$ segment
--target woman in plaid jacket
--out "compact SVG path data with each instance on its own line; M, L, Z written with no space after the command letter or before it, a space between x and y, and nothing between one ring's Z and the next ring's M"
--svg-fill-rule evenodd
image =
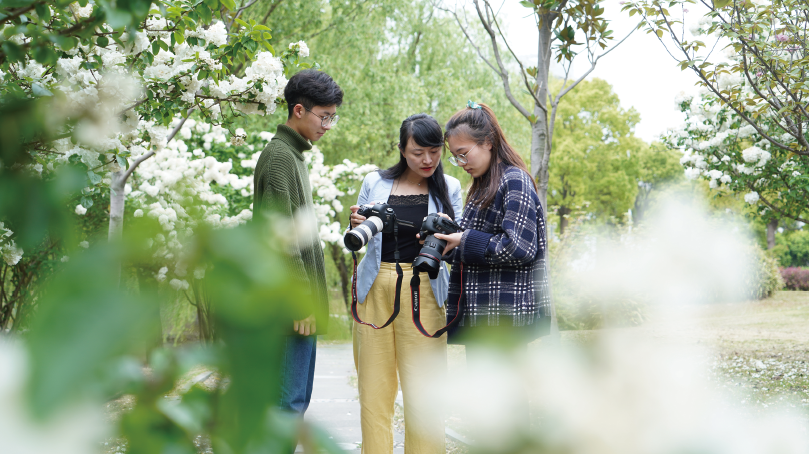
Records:
M486 105L470 102L466 108L456 113L446 124L445 138L451 153L450 162L468 172L473 179L460 222L462 232L435 236L448 242L444 257L453 265L450 277L447 313L447 320L455 319L459 300L464 310L463 316L449 335L450 343L464 343L474 335L494 332L527 342L547 333L550 325L550 296L546 265L546 237L543 209L539 202L535 183L522 159L508 143L492 110Z

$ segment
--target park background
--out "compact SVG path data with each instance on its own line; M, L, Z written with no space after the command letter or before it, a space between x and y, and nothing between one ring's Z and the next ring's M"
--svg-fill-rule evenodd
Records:
M672 58L663 45L675 46L641 2L545 2L461 3L383 0L230 2L210 1L117 5L105 2L19 2L3 7L1 169L0 328L23 339L31 353L33 409L41 417L91 395L139 394L141 403L120 426L125 435L154 439L154 414L181 428L170 436L171 444L215 425L216 417L197 414L186 426L157 406L158 395L194 364L207 364L257 387L267 370L243 366L274 358L272 336L264 332L301 290L290 287L276 261L261 264L251 243L252 175L259 154L287 113L281 95L286 79L302 68L316 67L331 74L345 92L339 123L307 154L319 225L311 226L325 249L332 316L326 341L350 341L349 288L351 257L340 244L348 212L365 173L396 163L400 121L422 111L443 123L470 99L491 106L511 143L537 173L537 97L540 92L554 102L552 152L546 165L551 281L559 330L570 332L645 325L652 320L662 289L648 287L658 277L629 271L621 290L607 295L597 286L582 284L615 263L613 248L654 249L652 238L666 238L676 245L659 253L702 246L703 257L694 257L717 281L699 286L694 302L721 304L763 299L761 309L802 307L809 283L809 232L804 230L806 149L796 137L793 154L779 153L716 98L726 90L747 93L741 80L713 73L719 93L711 92L691 70L697 62ZM574 25L596 24L587 30L557 24L547 66L537 62L537 17L559 7ZM687 33L718 37L722 48L733 41L703 18L721 6L679 5ZM286 242L305 236L300 224L277 218L271 235L263 234L267 255L276 256ZM791 65L801 66L793 49L806 36L781 30L779 22L762 42L787 49ZM246 446L262 430L223 423L215 430L232 446ZM164 371L157 379L133 372L133 360L148 350ZM263 414L261 404L231 391L228 411ZM190 345L217 346L221 339L228 347L216 354L186 357L171 348ZM783 387L806 398L806 377ZM488 31L475 8L498 15ZM445 171L469 185L468 175L445 162ZM747 351L744 361L757 361L770 344ZM618 45L589 72L588 59ZM709 153L732 156L723 171ZM733 239L725 249L712 249L710 240ZM723 52L719 64L739 61L731 52ZM797 87L807 84L803 72L794 76ZM661 219L681 230L659 230ZM672 269L671 279L694 277ZM763 206L762 196L785 205ZM211 396L193 396L205 408ZM786 175L784 187L767 184ZM641 27L622 41L638 23L643 11ZM254 304L275 301L263 310Z

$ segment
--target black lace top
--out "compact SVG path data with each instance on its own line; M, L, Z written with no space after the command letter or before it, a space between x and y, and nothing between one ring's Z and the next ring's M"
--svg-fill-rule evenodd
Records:
M421 247L416 236L419 232L424 218L428 213L428 195L390 195L387 204L394 209L398 219L414 223L414 227L399 225L398 243L400 254L400 263L410 263L416 258ZM383 233L381 261L392 263L396 261L394 255L395 244L393 233Z

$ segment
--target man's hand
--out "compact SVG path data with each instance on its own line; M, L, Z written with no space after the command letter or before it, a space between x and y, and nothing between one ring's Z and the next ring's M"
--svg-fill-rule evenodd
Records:
M316 334L316 319L314 314L313 314L302 320L297 320L293 322L294 331L301 335L307 336Z

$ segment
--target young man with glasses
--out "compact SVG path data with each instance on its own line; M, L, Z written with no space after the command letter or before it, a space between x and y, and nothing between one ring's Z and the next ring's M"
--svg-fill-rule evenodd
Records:
M280 214L302 223L315 222L312 195L307 166L302 152L312 149L312 143L318 140L338 122L336 110L342 103L343 92L328 74L315 70L305 70L296 74L289 80L284 92L289 111L286 123L278 125L276 134L263 151L257 163L254 178L254 218L260 223L270 212ZM290 274L301 281L297 284L311 292L311 301L305 306L315 311L302 309L294 321L290 319L290 329L283 355L280 407L303 415L311 400L316 354L316 334L326 333L329 316L324 257L316 232L311 239L290 231L291 236L298 238L288 245ZM294 228L298 232L312 230L308 224Z

